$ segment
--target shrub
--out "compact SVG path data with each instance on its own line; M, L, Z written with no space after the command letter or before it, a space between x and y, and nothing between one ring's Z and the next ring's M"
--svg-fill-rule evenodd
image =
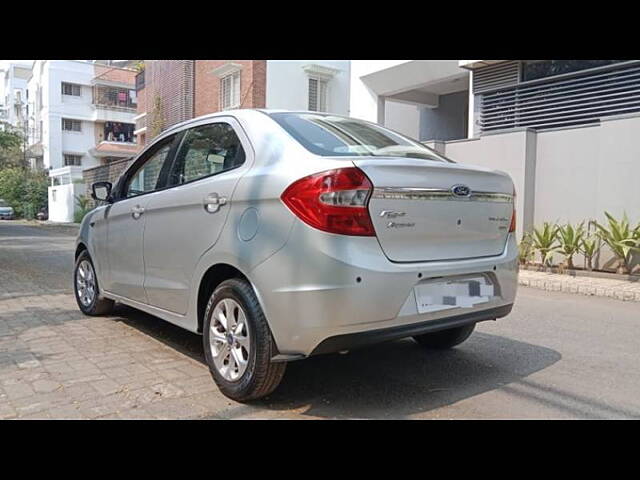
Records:
M17 167L6 168L0 171L0 197L8 203L14 209L16 216L30 219L35 217L36 213L47 204L47 197L48 177L44 172L25 169Z
M521 240L518 245L519 257L519 262L524 265L532 260L535 253L533 245L533 241L530 232L525 232Z
M593 257L596 255L600 248L601 242L599 235L588 235L582 239L579 251L581 253L584 255L586 262L586 269L589 271L593 270Z
M578 253L585 235L584 225L584 221L575 227L569 223L558 228L557 235L557 239L560 245L558 251L566 257L566 267L570 269L574 269L573 260L573 255Z
M618 259L618 264L617 273L629 273L631 269L630 263L632 251L640 251L640 222L635 228L631 228L627 215L624 213L622 219L618 220L606 211L605 216L607 217L608 225L603 225L597 222L595 224L598 230L598 235L607 245Z
M87 196L81 195L75 196L78 207L74 212L74 223L81 223L85 215L92 210L91 205L91 198Z
M552 224L548 222L544 222L542 228L538 228L534 227L532 236L533 246L541 255L543 265L547 266L551 266L552 257L554 252L558 251L560 247L557 243L557 237L559 228L556 224Z

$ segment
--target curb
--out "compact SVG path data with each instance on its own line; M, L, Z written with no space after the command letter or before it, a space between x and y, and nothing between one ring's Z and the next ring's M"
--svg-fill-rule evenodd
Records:
M564 275L540 272L532 272L524 270L520 270L518 278L519 285L535 288L548 291L571 293L589 296L609 297L624 301L640 302L640 286L637 282L621 280L600 279L592 277L569 277Z

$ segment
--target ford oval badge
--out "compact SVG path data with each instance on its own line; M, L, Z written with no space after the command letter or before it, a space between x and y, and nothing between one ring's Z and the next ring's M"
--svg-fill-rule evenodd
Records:
M457 184L459 185L454 185L451 189L452 194L458 197L469 197L471 193L471 191L469 187L465 185L461 184Z

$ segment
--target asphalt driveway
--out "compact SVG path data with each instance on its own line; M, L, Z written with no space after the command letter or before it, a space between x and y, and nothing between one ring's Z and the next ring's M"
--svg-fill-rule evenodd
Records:
M496 322L482 322L468 341L449 352L427 352L410 340L397 341L341 355L322 356L289 364L282 386L267 399L246 406L227 399L216 390L204 363L200 337L122 305L113 317L87 318L78 311L71 290L73 239L68 229L42 228L4 221L0 222L0 418L471 418L475 419L498 418L640 418L640 305L611 299L541 291L521 287L512 315Z

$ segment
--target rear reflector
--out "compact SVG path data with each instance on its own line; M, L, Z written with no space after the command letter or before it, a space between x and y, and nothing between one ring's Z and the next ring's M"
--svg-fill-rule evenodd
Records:
M513 197L513 209L510 227L509 228L509 232L515 232L516 230L516 195L515 188L514 186Z
M322 231L338 234L361 236L374 236L375 234L368 210L368 201L372 191L372 184L363 172L357 168L352 167L326 171L305 177L291 184L282 194L281 199L294 214L307 224Z

